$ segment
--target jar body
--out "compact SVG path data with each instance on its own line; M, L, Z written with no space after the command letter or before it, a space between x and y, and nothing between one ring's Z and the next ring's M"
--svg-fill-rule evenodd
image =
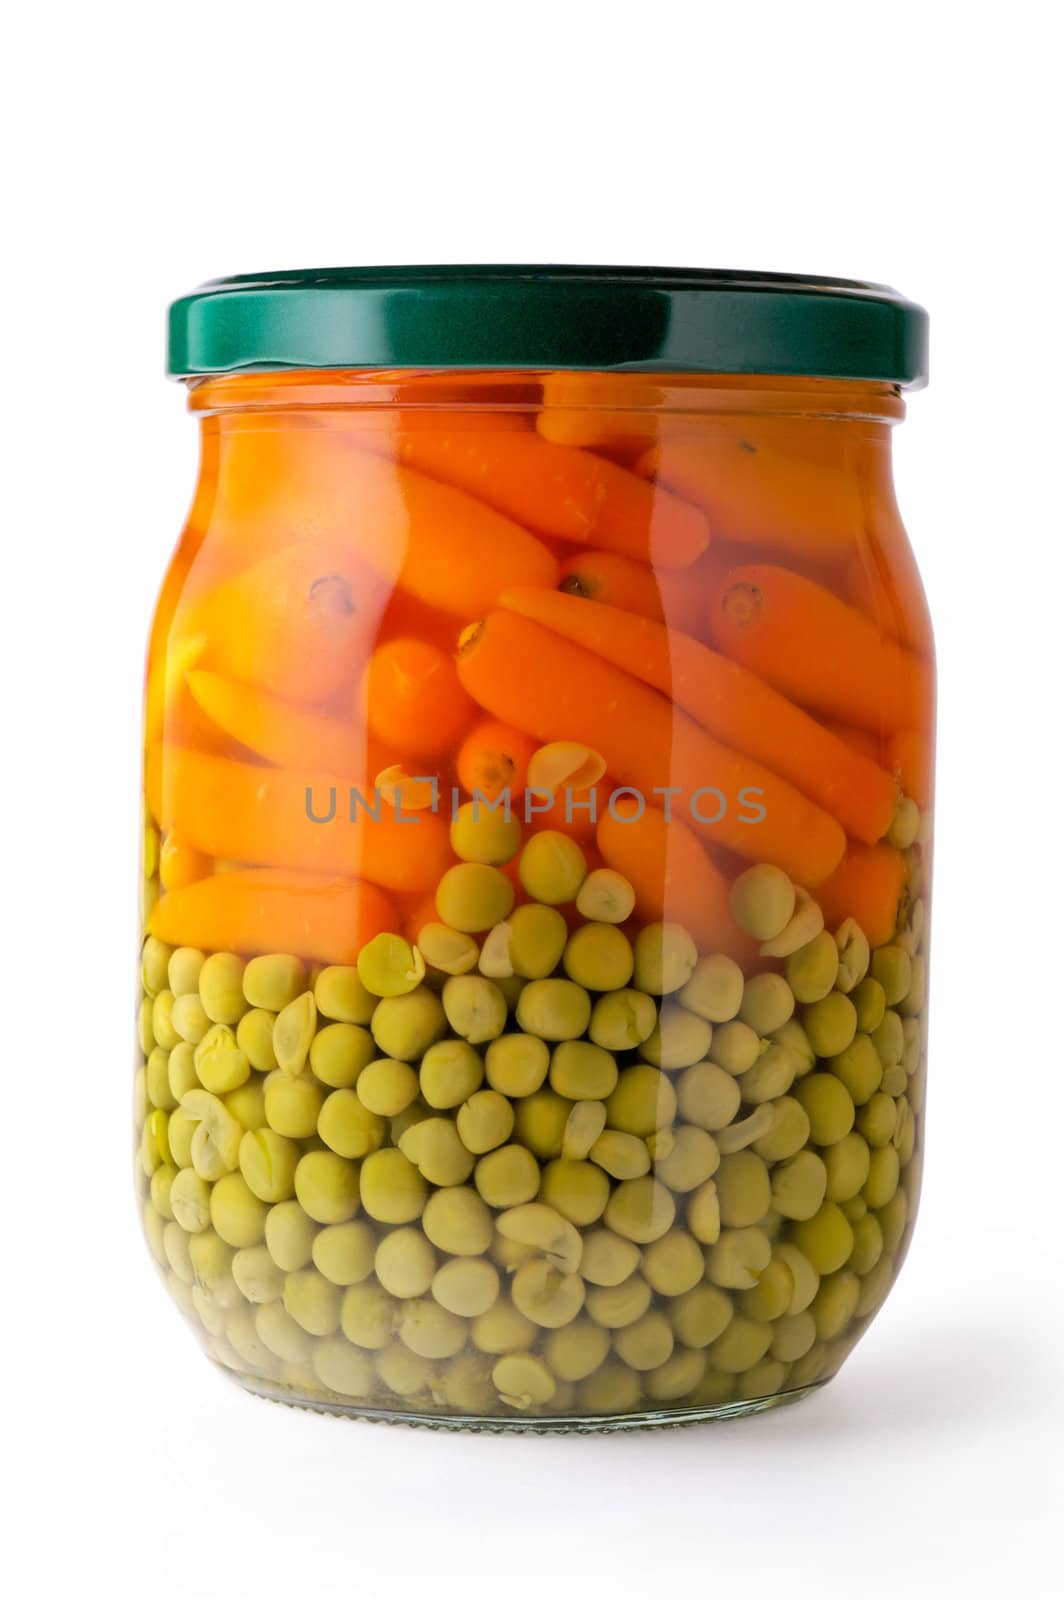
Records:
M901 404L889 386L758 378L648 379L640 375L295 373L216 379L191 391L204 441L202 478L159 602L148 659L136 1169L147 1240L170 1290L212 1359L254 1390L328 1408L456 1425L594 1427L696 1419L779 1403L829 1379L869 1324L902 1264L918 1197L924 1095L934 696L933 648L922 592L891 490L889 430Z

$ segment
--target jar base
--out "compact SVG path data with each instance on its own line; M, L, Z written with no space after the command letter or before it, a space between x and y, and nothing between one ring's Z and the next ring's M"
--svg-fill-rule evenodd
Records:
M251 1395L305 1410L355 1420L432 1429L437 1431L506 1434L593 1434L678 1427L729 1420L793 1404L821 1390L830 1379L777 1394L716 1405L611 1415L507 1417L431 1413L378 1408L330 1401L317 1394L263 1378L246 1376L219 1365L219 1370Z

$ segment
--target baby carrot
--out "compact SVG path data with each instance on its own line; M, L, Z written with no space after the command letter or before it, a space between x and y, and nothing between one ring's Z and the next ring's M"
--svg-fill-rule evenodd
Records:
M238 453L244 459L239 473L232 462L222 484L236 500L226 507L228 516L249 522L260 539L285 542L322 540L342 544L372 567L387 588L394 585L429 605L467 620L491 607L501 589L514 584L555 584L558 563L534 535L470 495L355 446L341 431L321 428L248 435Z
M896 786L887 771L855 751L749 671L684 634L673 632L652 620L550 591L525 589L504 595L502 604L631 673L668 696L706 730L737 751L763 763L841 822L850 834L869 843L882 837L890 826L897 798Z
M637 464L639 469L706 511L715 537L795 551L848 554L865 517L857 475L804 455L753 444L733 429L707 428L697 434L662 440Z
M705 611L704 588L690 580L691 574L657 572L645 564L609 551L594 550L572 556L562 564L559 588L564 592L649 617L686 632L693 632Z
M150 811L161 828L212 857L323 874L365 878L387 889L420 890L434 884L451 862L447 826L438 816L424 810L402 821L382 798L378 817L368 809L374 805L372 778L357 790L366 804L352 803L350 785L334 774L274 769L206 755L180 747L155 745L147 751L145 786Z
M148 919L152 935L171 944L209 950L232 950L248 955L282 952L322 963L353 964L362 946L380 932L394 931L398 920L385 894L371 884L340 878L325 878L254 867L223 873L165 893L156 903Z
M461 737L474 715L474 706L459 681L452 658L427 641L410 637L395 639L378 646L367 663L360 684L358 710L378 738L400 754L421 757L435 756L452 747Z
M658 432L657 418L647 408L632 404L632 388L630 375L565 371L545 374L542 381L543 407L537 418L538 432L547 440L565 445L595 448L628 463L638 459L653 444Z
M168 890L185 887L210 875L212 868L212 860L202 852L179 842L171 834L167 834L161 844L159 858L159 878L163 889Z
M668 820L660 809L650 805L640 814L639 802L633 796L617 797L599 819L596 838L604 863L630 880L636 895L636 915L644 921L661 920L676 921L688 929L702 950L721 952L743 959L756 955L756 947L736 925L730 911L730 884L716 867L692 831L675 817Z
M636 788L651 802L656 788L673 784L685 791L681 803L697 807L709 833L748 859L771 861L810 887L832 872L843 852L846 837L839 823L771 771L711 738L660 694L603 659L515 613L501 611L466 630L460 647L457 670L468 692L487 712L521 727L542 741L573 740L601 753L611 778Z
M752 671L808 710L876 732L928 724L931 712L933 685L928 663L884 637L869 619L814 582L782 567L753 565L735 571L711 608L709 634L716 648Z
M321 702L353 682L376 631L386 596L378 579L357 555L341 544L288 545L227 580L206 599L195 617L196 631L206 635L207 645L200 662L222 675L301 703Z
M594 545L666 567L686 567L699 556L709 543L709 529L703 511L614 463L592 453L549 442L536 432L428 431L418 428L402 432L395 441L399 463L464 491L536 534L582 545Z
M468 733L459 750L456 765L457 776L461 787L471 796L475 789L492 801L507 788L510 792L512 805L516 803L526 785L528 763L536 748L536 741L527 734L493 718L482 718Z
M373 777L395 760L395 755L354 722L301 708L269 694L206 671L192 671L186 680L193 699L221 730L272 765L291 768L301 767L334 773L356 780Z
M827 925L832 928L851 916L858 922L872 946L884 944L892 938L902 922L908 896L906 862L897 850L884 842L871 845L850 843L843 859L832 875L817 887L815 896L824 914Z
M934 787L934 753L932 741L927 735L911 729L902 729L891 734L887 741L887 757L890 768L895 774L903 792L915 800L920 809L927 809L932 803Z

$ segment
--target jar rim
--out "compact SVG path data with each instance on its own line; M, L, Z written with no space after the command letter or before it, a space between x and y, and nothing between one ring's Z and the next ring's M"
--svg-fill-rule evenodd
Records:
M413 265L296 270L238 275L212 280L170 305L167 374L182 379L253 370L371 368L622 371L755 374L883 381L914 389L928 381L928 316L924 309L883 284L821 276L705 269L562 265Z

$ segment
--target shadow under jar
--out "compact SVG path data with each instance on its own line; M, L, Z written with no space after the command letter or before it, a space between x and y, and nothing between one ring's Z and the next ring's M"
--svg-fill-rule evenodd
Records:
M213 283L172 309L171 362L201 423L201 476L156 611L147 667L135 1172L146 1237L165 1284L211 1359L254 1393L354 1415L487 1429L603 1429L691 1421L757 1410L808 1394L835 1374L891 1289L907 1247L919 1190L925 1086L934 701L933 645L923 592L892 490L889 432L925 371L925 314L888 290L845 282L607 269L456 268L295 274Z

